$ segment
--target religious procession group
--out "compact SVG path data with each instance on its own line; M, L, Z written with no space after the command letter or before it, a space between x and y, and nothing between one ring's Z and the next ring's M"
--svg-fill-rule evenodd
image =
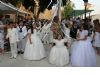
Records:
M34 60L40 60L40 62L43 58L48 57L49 62L57 66L64 66L70 63L74 67L95 67L96 65L96 52L99 56L100 54L100 23L98 19L97 19L92 22L91 19L87 19L84 21L84 20L79 18L73 19L62 19L61 23L60 21L59 23L59 19L57 16L52 20L54 21L44 20L36 20L36 21L31 19L29 20L21 19L18 23L10 22L6 26L1 23L0 24L0 52L3 53L4 53L4 48L6 51L8 48L7 46L6 50L4 47L5 43L5 40L10 42L6 44L8 44L10 45L11 59L16 59L19 54L23 54L23 59L36 61ZM50 46L51 46L49 55L47 54L46 53L45 44L47 44ZM85 22L86 20L86 23L83 22Z

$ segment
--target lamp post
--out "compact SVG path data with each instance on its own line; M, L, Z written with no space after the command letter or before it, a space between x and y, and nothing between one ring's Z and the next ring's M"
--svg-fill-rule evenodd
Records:
M57 7L53 10L55 11L56 8L56 12L55 14L58 18L60 22L61 21L62 13L63 8L61 7L62 3L62 0L56 0L57 4L58 5L54 7Z
M84 1L85 11L85 26L86 24L86 18L87 6L88 0L82 0Z
M62 0L56 0L59 1L58 8L58 13L59 21L61 21L61 8Z
M39 19L38 18L37 15L39 8L39 0L34 0L35 2L34 13L35 20Z

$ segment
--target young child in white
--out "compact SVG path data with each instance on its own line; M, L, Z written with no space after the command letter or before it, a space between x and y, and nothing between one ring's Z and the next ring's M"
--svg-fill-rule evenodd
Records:
M7 32L7 34L6 38L8 39L9 38L10 45L11 51L11 58L16 58L17 56L17 42L19 41L18 37L19 39L17 30L14 26L14 23L12 22L10 22L9 26L10 26Z
M85 26L82 25L78 31L77 34L77 41L74 42L71 48L72 52L71 53L71 62L72 66L77 67L95 67L96 65L96 54L94 48L92 46L91 41L88 35L88 30L85 30Z
M26 26L23 24L23 21L20 21L19 25L17 26L18 36L19 34L19 39L20 41L18 43L18 54L21 54L19 53L23 54L25 49L26 42L27 30Z
M69 62L69 53L66 46L65 45L66 41L67 43L67 39L64 39L62 35L60 34L58 34L58 38L57 39L53 39L53 43L55 43L55 46L53 46L50 53L49 60L50 63L55 65L58 66L63 66L68 64Z
M94 47L97 51L97 53L100 57L100 23L99 23L96 28L93 36L93 41L94 39L93 44Z
M40 60L44 58L46 56L44 47L42 43L42 42L39 37L36 29L36 25L34 24L28 32L27 42L26 45L24 55L24 59L31 60Z

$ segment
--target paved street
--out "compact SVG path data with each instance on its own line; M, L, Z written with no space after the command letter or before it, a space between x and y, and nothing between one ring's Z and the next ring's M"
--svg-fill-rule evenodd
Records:
M56 67L56 66L49 63L48 61L48 57L47 57L40 61L31 61L25 60L23 59L23 55L18 55L17 59L10 59L9 56L10 58L10 53L7 53L3 55L0 55L0 67ZM97 56L97 67L100 67L100 56ZM47 55L48 55L50 50L46 49ZM69 64L64 67L71 67L71 64Z

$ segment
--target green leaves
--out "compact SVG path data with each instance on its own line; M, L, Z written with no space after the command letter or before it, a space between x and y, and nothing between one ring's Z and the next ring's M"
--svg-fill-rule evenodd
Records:
M69 0L66 4L66 6L64 6L64 17L69 17L69 15L73 12L74 4Z

